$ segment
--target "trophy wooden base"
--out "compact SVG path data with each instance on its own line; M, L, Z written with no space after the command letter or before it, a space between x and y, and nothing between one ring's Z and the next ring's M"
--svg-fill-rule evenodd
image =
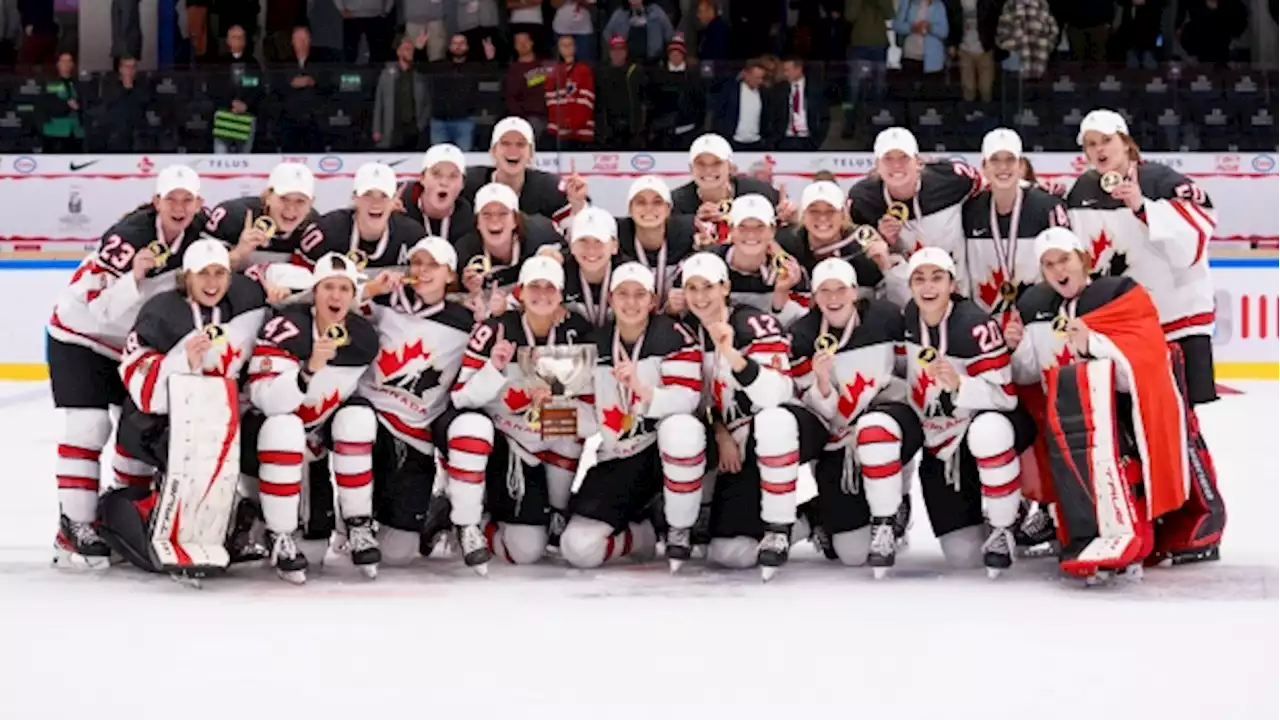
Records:
M573 407L564 407L544 406L541 410L539 415L541 438L546 439L553 439L574 438L578 437L577 410Z

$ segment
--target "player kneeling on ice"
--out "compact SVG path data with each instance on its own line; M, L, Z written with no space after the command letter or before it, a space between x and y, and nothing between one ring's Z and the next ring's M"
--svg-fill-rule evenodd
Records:
M561 540L562 557L576 567L595 567L612 558L630 555L639 558L652 553L657 540L649 510L661 494L667 527L667 554L675 567L690 557L690 533L699 512L706 451L705 427L694 417L700 400L702 351L687 328L665 315L652 315L656 305L654 274L639 262L626 262L611 273L609 303L615 317L597 335L597 363L594 370L594 408L602 439L595 464L587 473L570 503L571 518Z
M487 509L490 523L484 528L491 548L514 564L534 563L542 558L549 543L557 545L564 528L570 495L585 437L593 433L592 373L595 365L594 327L584 318L563 308L564 270L557 261L544 255L525 259L520 271L517 291L522 310L490 318L473 329L452 396L455 407L484 413L467 413L453 423L468 419L467 440L458 439L458 449L466 451L467 466L457 467L451 451L448 485L452 522L459 527L464 560L473 567L488 561L488 554L472 553L469 544ZM489 427L471 427L474 420L487 420ZM493 438L491 448L482 438Z
M1063 571L1087 578L1127 568L1145 559L1153 551L1153 521L1179 509L1188 500L1189 482L1186 405L1176 383L1159 317L1148 291L1127 277L1089 278L1088 257L1074 232L1054 227L1037 236L1036 248L1045 281L1028 290L1018 302L1021 320L1007 327L1007 342L1014 347L1014 376L1020 384L1045 386L1047 414L1043 423L1055 498L1063 547L1060 561Z
M919 419L906 402L905 383L894 374L903 336L902 313L889 301L859 298L858 279L853 266L845 259L829 258L815 265L813 276L815 308L792 326L791 369L805 406L824 420L825 447L815 467L818 496L800 508L814 542L827 557L851 565L871 564L880 575L893 563L896 540L894 522L904 500L903 467L922 446L922 432Z
M263 325L249 365L248 393L253 408L244 418L245 438L242 471L259 479L259 494L270 547L272 565L290 582L303 582L308 563L296 544L304 463L317 459L325 448L331 452L340 523L331 540L324 564L355 563L367 577L374 577L381 557L372 516L372 450L377 432L377 420L368 400L356 394L358 381L374 361L379 349L378 334L367 319L349 312L358 297L358 285L363 278L353 260L333 252L318 259L310 277L314 304L291 305L277 313Z
M759 564L767 581L788 558L791 529L796 519L796 485L799 465L817 458L826 439L826 429L818 418L801 406L788 404L795 396L790 374L788 340L774 315L730 303L729 268L717 254L699 253L688 258L682 266L682 283L692 330L703 352L703 387L715 442L707 447L715 454L718 473L712 491L708 560L731 568L747 568Z
M1013 529L1021 503L1019 455L1035 442L1036 426L1029 414L1018 405L1010 369L1011 358L997 321L975 303L956 295L956 267L949 253L939 248L925 248L912 255L907 266L912 299L904 309L905 375L911 405L920 418L924 433L924 446L918 474L930 522L950 565L961 567L984 565L993 578L1012 564Z
M130 456L160 469L163 475L155 491L141 484L111 491L100 502L103 537L116 552L139 568L198 576L225 568L231 560L226 544L238 484L240 429L238 378L267 312L265 292L255 281L231 272L229 255L223 243L210 239L197 241L185 249L177 289L155 296L142 307L132 333L128 337L119 372L129 394L123 408L118 433L119 448Z

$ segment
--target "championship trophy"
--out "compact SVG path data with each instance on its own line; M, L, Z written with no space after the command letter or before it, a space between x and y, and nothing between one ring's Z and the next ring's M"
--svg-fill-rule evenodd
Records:
M570 438L578 437L577 407L574 402L576 397L591 394L597 349L592 345L552 345L554 346L523 347L518 350L517 361L523 375L531 381L533 388L543 387L549 390L551 397L539 405L531 406L525 415L530 427L540 432L542 439Z

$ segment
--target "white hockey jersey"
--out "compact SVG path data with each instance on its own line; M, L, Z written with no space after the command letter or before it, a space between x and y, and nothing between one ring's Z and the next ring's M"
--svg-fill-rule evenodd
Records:
M727 360L716 351L710 337L694 315L687 315L687 325L703 350L702 363L703 390L700 411L705 410L732 430L746 426L754 415L762 409L776 407L794 398L794 384L791 377L789 338L775 316L747 306L731 305L728 312L728 321L734 331L733 346L747 359L747 366L740 372L735 373Z
M1035 237L1050 227L1068 227L1069 222L1064 199L1035 187L1018 189L1019 196L1010 215L1000 215L995 212L992 193L987 189L966 202L963 207L962 218L965 238L963 251L968 275L967 282L972 291L970 299L986 311L1003 319L1014 311L1016 301L1023 291L1040 281L1039 259L1035 251Z

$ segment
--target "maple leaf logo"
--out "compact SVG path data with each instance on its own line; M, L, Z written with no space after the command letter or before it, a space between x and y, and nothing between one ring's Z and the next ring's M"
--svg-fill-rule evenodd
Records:
M916 382L912 389L912 400L915 405L922 410L925 409L928 396L928 389L936 383L927 373L922 371L918 373Z
M727 384L717 378L713 381L712 394L714 404L722 413L725 409L723 394Z
M1075 359L1069 345L1064 343L1061 350L1053 358L1055 364L1042 370L1042 379L1045 386L1048 387L1048 380L1050 372L1054 367L1062 367L1071 364Z
M518 411L526 407L531 403L531 399L527 391L522 388L509 388L503 397L503 401L512 412Z
M217 375L224 376L228 376L230 369L236 360L242 356L241 349L234 347L229 341L218 356Z
M303 404L297 409L296 413L303 422L305 426L311 426L315 424L341 403L339 392L335 390L323 397L321 401L318 405L311 405Z
M411 362L418 360L425 364L430 360L430 352L424 350L423 341L419 340L403 346L398 350L382 349L379 353L376 363L379 374L383 379L392 378L402 374L404 370Z
M626 415L617 404L604 410L602 421L603 425L616 435L621 435L623 431L623 425Z
M1000 289L1006 280L1005 274L1003 268L996 267L992 272L987 281L979 284L979 297L984 306L988 308L995 308L1002 298Z
M845 384L846 393L841 393L837 407L839 413L846 418L851 418L859 405L860 398L864 391L875 387L875 378L865 378L858 372L851 383Z
M1099 260L1105 253L1113 247L1113 242L1104 228L1096 238L1092 239L1089 250L1091 262L1091 266L1097 269Z

